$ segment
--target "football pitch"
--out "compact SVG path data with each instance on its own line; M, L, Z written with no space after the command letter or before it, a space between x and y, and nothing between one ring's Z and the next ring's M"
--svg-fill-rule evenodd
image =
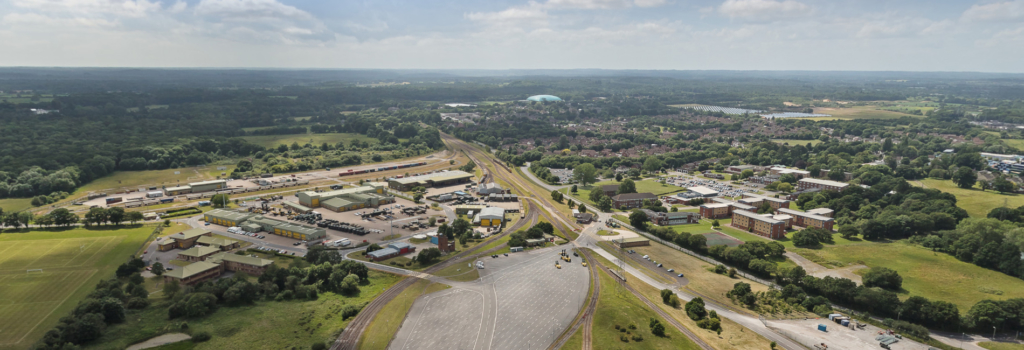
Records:
M0 234L0 349L28 349L85 297L100 279L113 277L113 271L139 249L154 228L150 226L136 226L129 228L112 229L108 228L92 229L78 228L58 231L40 230L36 231Z

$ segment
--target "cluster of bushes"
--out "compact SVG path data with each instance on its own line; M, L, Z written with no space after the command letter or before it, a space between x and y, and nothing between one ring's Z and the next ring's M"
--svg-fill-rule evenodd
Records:
M633 332L638 328L635 324L631 324L625 327L622 327L616 324L615 329L624 334L620 334L620 341L628 343L630 340L638 342L643 341L643 337L638 333L634 334Z
M712 310L710 312L706 309L704 301L701 297L696 297L686 303L684 308L689 318L697 322L698 327L715 331L722 332L721 321L716 311Z
M177 209L165 212L162 218L172 218L182 216L188 216L202 213L202 210L197 207L189 207L185 208Z
M520 230L510 234L510 239L508 243L508 247L525 247L527 239L543 238L545 234L553 235L554 231L554 228L552 224L545 222L539 222L529 229L524 231Z
M677 295L669 289L663 289L660 293L664 304L668 305L674 308L678 308L681 303Z
M81 345L100 338L108 325L123 323L126 319L126 309L142 309L149 306L148 292L143 285L144 280L137 272L126 277L100 281L92 292L67 316L61 318L57 326L45 334L43 340L36 348L37 350L66 349Z
M812 228L814 227L804 229L793 234L792 239L795 246L812 247L816 247L823 243L827 243L831 244L834 243L833 234L831 231L819 228Z
M539 163L530 163L529 170L538 178L550 184L558 184L560 181L559 177L552 174L548 168L540 165Z

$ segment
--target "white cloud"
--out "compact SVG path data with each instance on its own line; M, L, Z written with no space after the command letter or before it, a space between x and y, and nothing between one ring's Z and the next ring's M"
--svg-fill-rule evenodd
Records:
M160 10L162 5L158 2L153 2L146 0L13 0L13 5L20 8L52 13L57 12L71 14L77 17L101 15L107 14L112 15L139 18Z
M621 8L627 7L631 5L631 1L627 0L549 0L545 5L545 7L554 8L567 8L590 9L598 9Z
M528 5L523 7L514 7L496 12L478 12L464 14L465 18L475 21L490 24L498 24L531 23L540 24L545 22L549 16L546 10L542 9L538 4L532 2Z
M667 4L667 0L634 0L634 4L639 7L656 7L661 6Z
M985 4L976 4L964 12L961 18L966 21L977 22L1002 21L1013 21L1024 20L1024 0L1017 0L1013 1L1000 2Z
M314 20L313 16L307 12L292 6L283 4L275 0L201 0L195 9L195 14L203 16L214 16L222 19L253 20L273 19Z
M812 12L812 8L806 4L793 0L778 1L774 0L727 0L719 6L718 11L721 14L731 18L736 18L765 21L769 21L794 18L808 15Z

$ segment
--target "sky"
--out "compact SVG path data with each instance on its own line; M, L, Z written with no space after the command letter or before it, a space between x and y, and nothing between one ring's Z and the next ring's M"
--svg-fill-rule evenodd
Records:
M895 1L859 0L468 0L412 1L392 0L0 0L0 66L341 68L426 69L588 69L930 71L1024 72L1024 0L998 1L903 0Z

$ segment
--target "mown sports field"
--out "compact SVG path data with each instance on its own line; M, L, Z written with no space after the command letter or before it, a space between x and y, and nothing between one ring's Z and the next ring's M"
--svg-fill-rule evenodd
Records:
M94 229L76 228L61 230L36 230L16 233L6 232L0 235L0 350L28 349L88 294L101 279L112 278L115 268L136 253L153 230L154 226L134 226L126 228L102 228Z

